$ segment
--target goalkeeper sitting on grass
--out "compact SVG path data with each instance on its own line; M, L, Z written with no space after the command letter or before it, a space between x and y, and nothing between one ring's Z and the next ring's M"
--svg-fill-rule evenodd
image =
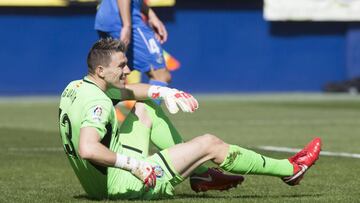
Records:
M194 112L198 107L197 101L189 94L173 89L142 84L125 85L126 76L130 71L126 64L127 60L124 53L125 49L123 43L117 40L109 39L102 39L94 44L88 55L88 74L84 79L70 82L61 95L59 118L60 131L65 151L72 167L84 189L90 197L98 199L108 198L113 199L154 199L171 197L175 186L190 176L190 182L194 191L205 191L210 189L223 190L240 184L243 180L243 176L226 175L216 170L205 168L200 165L209 160L219 165L223 170L237 174L256 174L277 176L290 185L297 185L304 174L314 163L318 158L321 146L321 140L317 137L307 145L302 151L287 159L278 160L263 156L254 152L235 145L228 144L213 135L207 134L197 137L188 142L183 142L180 136L162 110L148 98L163 99L170 112L175 113L180 109L185 112ZM129 99L134 99L142 101L137 103L122 125L118 127L113 104L118 102L119 97ZM149 144L151 140L161 151L148 157Z

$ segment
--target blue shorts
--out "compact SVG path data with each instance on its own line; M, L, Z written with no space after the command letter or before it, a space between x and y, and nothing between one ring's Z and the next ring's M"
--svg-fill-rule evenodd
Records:
M133 27L131 41L128 48L127 52L128 64L131 70L137 70L143 73L149 72L152 69L156 70L157 69L166 68L165 60L163 54L163 50L159 41L155 37L153 30L147 26L143 26L139 27ZM120 31L114 31L108 32L98 31L98 33L100 38L111 37L116 39L120 39Z

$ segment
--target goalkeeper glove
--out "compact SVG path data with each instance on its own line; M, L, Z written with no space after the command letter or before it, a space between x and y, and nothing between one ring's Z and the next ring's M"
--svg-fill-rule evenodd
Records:
M179 111L179 107L184 112L194 112L199 106L198 102L192 95L179 90L166 87L156 86L150 86L150 87L148 91L148 97L152 99L163 99L169 112L173 114L177 113Z
M143 182L147 190L150 188L154 188L156 185L156 175L154 169L150 163L130 157L121 154L117 154L116 159L115 167L119 168L124 169L131 172L132 174Z

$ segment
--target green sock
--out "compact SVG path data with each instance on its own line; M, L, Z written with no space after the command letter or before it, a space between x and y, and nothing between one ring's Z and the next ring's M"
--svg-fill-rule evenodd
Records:
M150 134L150 138L152 142L159 150L163 150L168 148L177 144L183 143L184 142L180 134L163 111L162 108L157 105L152 101L145 101L144 104L145 102L146 109L152 121L153 126L152 126ZM209 167L201 166L194 170L195 175L196 174L201 174L207 171Z
M229 172L240 174L251 174L266 175L282 177L287 176L293 175L293 165L286 159L279 160L263 156L253 151L245 149L235 145L230 145L228 155L220 166L223 169Z

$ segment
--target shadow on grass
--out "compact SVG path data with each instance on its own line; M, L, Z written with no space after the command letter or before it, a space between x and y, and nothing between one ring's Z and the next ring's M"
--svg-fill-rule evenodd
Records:
M282 195L234 195L236 196L228 195L211 195L207 194L203 193L205 194L181 194L175 195L173 199L197 199L201 200L202 199L226 199L230 198L233 199L267 199L271 198L275 199L282 198L301 198L316 197L320 197L324 195L319 193L306 194L302 194ZM94 199L85 194L73 196L75 198L73 199L82 200L101 201L101 200ZM161 199L157 200L151 200L153 201L157 201L170 200L172 199ZM129 201L133 201L131 200L126 200ZM135 201L137 200L132 200Z
M80 194L82 195L77 195L73 196L74 199L81 200L85 200L98 201L102 201L97 199L92 198L89 196L85 194Z

